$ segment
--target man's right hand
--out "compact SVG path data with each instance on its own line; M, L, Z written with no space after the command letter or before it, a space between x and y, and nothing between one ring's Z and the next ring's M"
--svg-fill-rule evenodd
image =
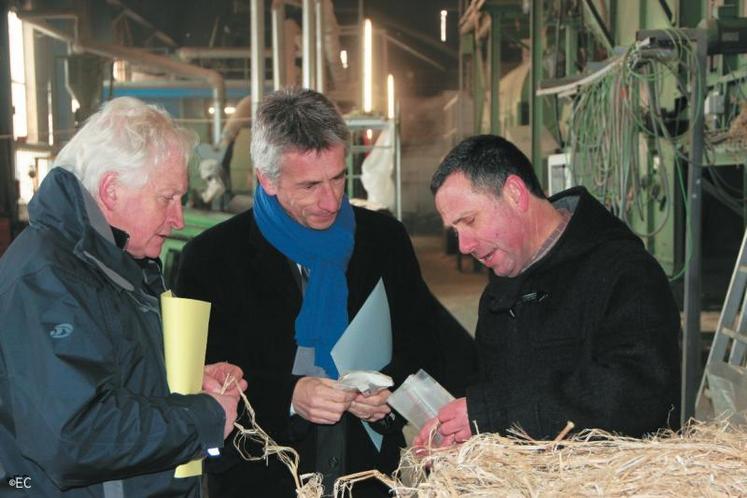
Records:
M225 416L224 435L224 439L227 438L232 431L234 426L233 425L237 417L237 407L240 397L234 390L235 394L222 394L204 391L204 393L209 395L215 399L220 404L224 411Z
M346 391L340 388L336 381L324 378L307 376L300 379L296 384L292 398L292 405L296 413L305 419L313 423L330 425L338 422L345 411L347 411L356 395L356 391Z

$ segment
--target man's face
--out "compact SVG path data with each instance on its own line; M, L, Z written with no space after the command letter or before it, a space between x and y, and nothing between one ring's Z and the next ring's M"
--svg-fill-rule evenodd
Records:
M498 197L490 193L474 188L470 180L460 172L449 175L435 195L436 207L445 225L454 228L458 236L460 253L472 255L498 276L513 277L519 274L531 256L527 254L527 233L515 206L505 194Z
M117 184L117 201L110 214L109 223L130 234L125 250L134 257L139 259L145 257L155 258L159 256L163 242L173 229L179 229L184 227L181 199L187 188L187 175L183 155L171 153L162 165L150 174L148 181L141 187L134 188Z
M268 195L276 195L279 203L292 218L303 226L317 230L327 229L333 224L339 211L344 192L346 167L345 160L345 150L343 145L336 145L322 151L288 152L282 154L280 161L280 174L274 182L270 180L262 174L258 173L259 180Z

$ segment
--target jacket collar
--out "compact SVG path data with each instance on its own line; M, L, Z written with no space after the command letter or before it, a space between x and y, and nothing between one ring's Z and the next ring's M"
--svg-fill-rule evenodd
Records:
M557 207L562 207L573 211L567 226L556 243L545 256L538 260L524 272L513 278L495 276L491 271L488 290L495 308L508 309L515 302L518 295L526 291L525 282L530 282L535 276L550 271L554 267L593 250L600 245L614 241L622 241L642 243L621 220L613 215L583 187L579 186L563 191L548 200Z
M124 249L128 237L126 233L111 227L93 198L72 172L60 167L55 167L49 173L42 183L38 191L29 204L30 225L55 230L71 242L75 255L100 269L103 274L118 287L128 291L143 289L146 281L150 281L157 277L152 272L158 272L158 265L154 263L145 264L141 267Z

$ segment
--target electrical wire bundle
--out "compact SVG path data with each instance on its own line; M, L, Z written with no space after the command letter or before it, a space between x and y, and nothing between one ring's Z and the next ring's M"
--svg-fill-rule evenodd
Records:
M583 184L615 214L625 221L640 237L653 237L665 227L673 210L670 172L663 164L665 159L673 159L679 186L687 199L681 168L688 163L685 144L688 128L702 110L705 89L704 70L697 63L694 45L680 30L671 29L666 31L669 38L666 43L657 45L648 40L633 44L622 57L621 62L608 66L604 75L579 88L574 101L570 124L571 167L574 184ZM647 231L636 230L635 217L642 221L651 216L651 205L665 211L658 224ZM681 104L686 98L693 110L690 116L683 118L685 106L676 106L678 97ZM663 104L666 99L675 111L667 111Z

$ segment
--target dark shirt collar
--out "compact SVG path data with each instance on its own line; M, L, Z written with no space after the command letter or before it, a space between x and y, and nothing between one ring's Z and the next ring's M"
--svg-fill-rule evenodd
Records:
M121 249L124 250L127 243L129 239L129 234L126 232L113 226L110 226L114 237L114 241L116 246Z

